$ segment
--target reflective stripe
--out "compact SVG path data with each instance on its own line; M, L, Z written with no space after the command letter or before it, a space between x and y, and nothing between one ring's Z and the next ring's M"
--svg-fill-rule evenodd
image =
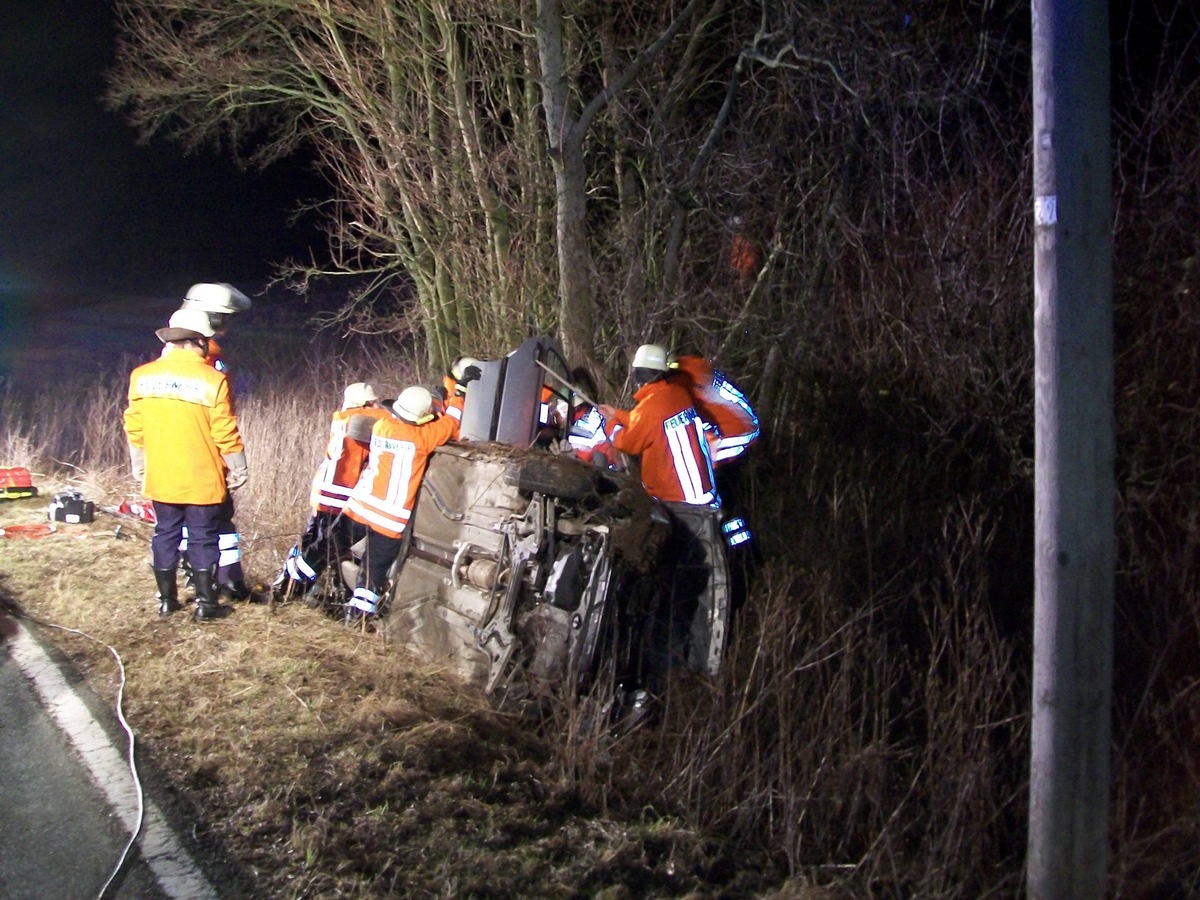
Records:
M317 574L299 552L297 548L294 547L285 564L285 569L289 577L297 581L312 582L316 580Z
M315 494L315 503L333 510L340 510L344 508L352 492L352 488L336 484L320 485Z
M141 398L158 398L178 400L204 406L212 406L214 402L214 390L212 385L207 379L199 377L189 377L171 372L148 374L137 377L135 382L136 392Z
M461 421L462 415L462 411L458 406L452 405L445 408L444 414L447 415L456 420Z
M349 604L349 606L369 614L374 614L378 607L379 596L374 592L364 587L358 587L354 592Z
M240 541L240 532L222 533L218 537L218 548L219 552L218 567L226 567L236 564L241 560Z
M603 418L598 409L594 407L589 410L587 414L576 421L568 431L567 440L574 447L585 450L590 450L608 440L603 429Z
M705 489L705 480L697 456L697 446L703 459L708 462L707 444L703 436L701 424L693 409L689 408L663 423L671 454L673 465L682 490L684 502L695 505L707 504L713 500L713 491ZM697 440L693 444L693 434Z
M357 514L366 520L368 524L375 524L389 531L403 532L406 527L411 514L409 510L403 508L395 518L388 512L367 506L365 502L368 498L359 497L351 500L347 505L347 509Z
M723 462L735 458L745 451L751 442L756 439L759 432L755 432L731 437L720 437L716 442L712 458L714 462Z
M219 567L229 566L241 560L240 532L220 533L218 539ZM179 546L180 551L186 551L188 546L188 528L184 525L181 531L182 535Z

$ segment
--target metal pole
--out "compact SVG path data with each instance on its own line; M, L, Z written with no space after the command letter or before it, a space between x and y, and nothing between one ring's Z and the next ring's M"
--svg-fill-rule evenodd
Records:
M1032 0L1034 129L1033 136L1035 339L1035 592L1031 770L1027 873L1030 898L1104 898L1107 862L1112 676L1114 502L1112 372L1112 219L1107 0Z

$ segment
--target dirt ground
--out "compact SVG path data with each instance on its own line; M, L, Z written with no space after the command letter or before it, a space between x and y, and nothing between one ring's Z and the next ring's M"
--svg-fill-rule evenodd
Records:
M637 818L589 807L569 781L552 723L532 722L494 711L474 692L374 634L354 632L300 603L239 605L233 617L198 625L184 612L159 620L149 562L149 526L98 512L90 525L61 525L47 537L0 539L0 589L66 658L110 711L115 703L120 673L109 647L120 656L126 671L124 713L137 734L139 761L162 776L174 801L195 820L194 835L216 855L228 856L232 878L254 897L762 897L761 867L732 861L718 838L699 835L675 819L646 809ZM0 503L0 526L44 523L52 487L42 487L42 497ZM248 560L251 579L269 580L273 572ZM94 640L47 625L81 630Z

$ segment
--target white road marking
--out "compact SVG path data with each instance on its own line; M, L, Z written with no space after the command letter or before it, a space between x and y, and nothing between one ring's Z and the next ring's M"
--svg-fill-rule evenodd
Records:
M137 793L125 754L118 751L77 693L65 680L61 671L22 625L18 634L10 643L11 655L34 686L44 706L81 756L94 781L100 788L130 834L136 831L138 811ZM219 895L181 844L156 805L147 800L144 804L144 819L139 844L141 852L164 892L170 897L191 900L219 900Z

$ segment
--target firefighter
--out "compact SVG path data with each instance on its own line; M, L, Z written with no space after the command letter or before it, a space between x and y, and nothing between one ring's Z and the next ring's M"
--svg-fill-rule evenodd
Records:
M222 354L222 350L216 339L216 335L225 336L232 315L251 309L251 301L246 295L228 283L197 283L190 287L180 308L206 313L214 335L210 339L205 361L218 371L225 373L232 383L233 376ZM222 510L222 520L219 538L219 557L217 573L218 591L229 600L246 600L255 599L246 583L241 558L240 535L234 523L234 506L232 496L228 495ZM185 528L182 550L186 550L187 532Z
M706 433L714 468L719 468L738 458L760 435L759 420L743 392L703 357L684 355L669 359L670 380L685 387L691 396L695 409L708 426Z
M741 287L751 287L762 266L762 251L758 244L744 233L744 222L742 216L732 216L727 223L731 232L729 255L729 265L737 274L738 282Z
M481 364L478 359L468 356L460 356L452 364L449 370L442 380L442 384L439 394L444 396L434 397L434 410L439 415L449 415L461 420L462 407L469 384L481 377ZM452 402L455 398L459 398L459 403Z
M567 431L566 439L577 458L603 468L620 468L620 462L618 454L605 433L605 420L599 408L594 405L594 399L598 394L598 387L594 378L586 368L576 367L570 374L570 381L574 388L571 395L572 422Z
M634 394L635 406L630 412L602 404L598 407L605 420L605 433L616 450L641 457L641 475L643 486L650 496L667 502L716 507L719 503L703 421L698 414L688 391L670 379L667 352L660 345L644 344L637 349L632 364L632 375L637 388Z
M740 467L733 465L760 436L760 423L745 394L706 359L700 356L684 355L670 358L671 379L686 388L692 396L694 406L707 425L705 432L725 513L720 529L729 555L734 582L735 606L743 602L749 572L756 564L757 548L751 544L752 534L746 519L739 509L744 504L744 491L740 483Z
M292 550L275 585L277 594L286 594L293 585L307 595L330 560L342 558L350 546L348 521L340 515L368 459L373 426L379 419L389 417L389 411L380 404L374 385L357 381L344 388L341 408L333 414L325 456L314 476L310 501L312 511L299 542Z
M389 570L398 557L403 537L414 507L430 454L439 446L458 438L460 417L448 413L440 417L434 416L432 395L425 387L413 386L402 391L393 404L393 415L378 420L373 427L368 462L346 504L345 514L352 522L352 537L357 541L366 538L366 550L357 585L347 611L347 622L368 620L378 612L381 595L386 589ZM461 412L463 397L451 397L446 403Z
M224 335L227 331L230 317L235 313L249 311L252 305L250 299L238 289L227 283L198 283L190 287L180 309L197 309L207 313L215 335ZM214 337L210 342L206 361L219 371L228 372L228 367L222 355L222 349Z
M663 670L677 660L697 672L717 673L723 651L727 609L726 597L727 565L720 539L720 502L703 424L688 390L671 379L667 351L660 345L648 344L638 347L632 362L635 406L630 412L600 405L612 446L623 453L640 456L642 484L650 496L662 501L671 521L671 532L661 558L670 561L671 604L647 627L648 666Z
M159 359L138 367L131 373L124 422L134 476L142 482L142 492L153 504L156 520L151 546L160 617L179 611L176 577L183 527L188 527L189 541L186 554L192 570L196 592L195 619L205 621L223 618L232 612L232 607L220 604L216 586L218 540L224 502L230 493L245 484L248 478L245 448L240 435L226 376L204 362L214 330L202 310L180 309L171 316L167 327L155 332L165 346Z

